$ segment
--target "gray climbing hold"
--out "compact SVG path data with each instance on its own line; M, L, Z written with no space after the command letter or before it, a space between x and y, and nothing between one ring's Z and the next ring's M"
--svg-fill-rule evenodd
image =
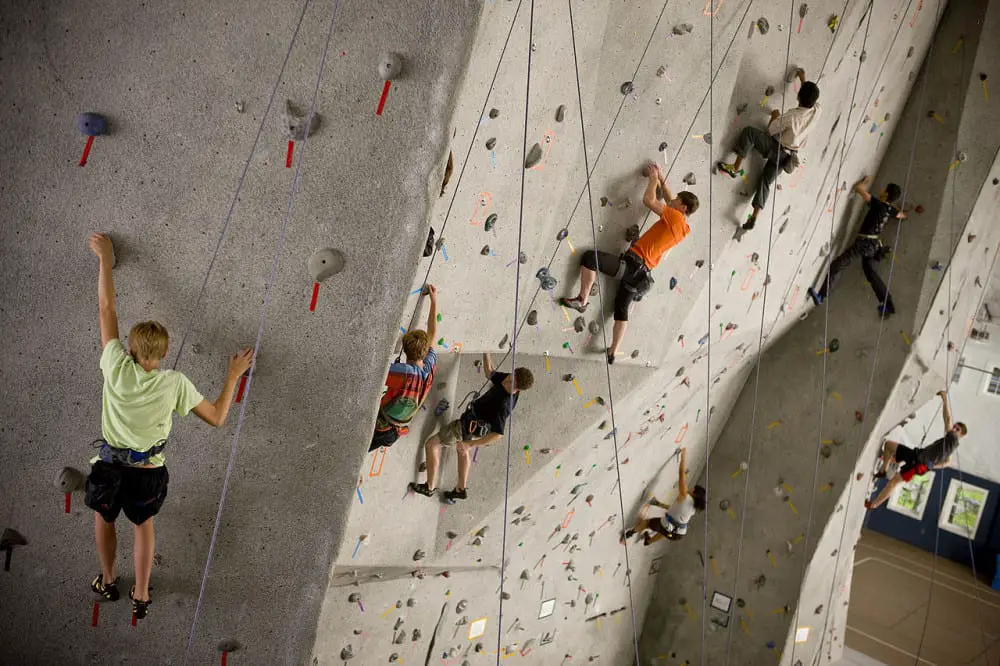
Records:
M105 134L108 129L108 123L106 118L96 113L87 112L76 115L75 123L77 128L82 134L90 136L99 136Z
M314 282L321 282L332 276L341 272L344 268L346 262L343 255L339 250L331 248L327 248L318 250L311 255L308 261L308 270Z
M505 349L508 344L509 339L509 335L505 334L503 338L501 340L498 346L501 349Z
M484 526L478 530L475 534L476 536L481 537L485 537L489 530L489 526Z
M398 653L392 653L389 658L389 663L398 663L399 659L399 657Z
M489 118L493 119L497 118L500 114L499 110L495 108L491 108L491 109L488 114Z
M242 114L244 112L245 108L245 103L241 100L234 102L234 106L237 112Z
M557 122L563 122L565 116L566 106L561 104L556 111L555 118Z
M486 141L485 145L488 151L489 150L493 150L496 144L496 138L491 138Z
M589 333L593 335L597 335L600 333L601 329L600 323L597 321L592 321L588 326Z
M688 172L682 180L685 184L690 185L696 185L696 178L693 172Z
M64 467L61 471L56 481L56 485L62 492L66 493L75 492L83 489L86 481L86 477L83 473L76 469L71 467Z
M464 612L468 605L468 601L464 599L457 602L456 607L456 614L460 614Z
M659 144L658 149L659 152L664 152L666 151L668 147L668 143L665 141Z
M508 592L504 591L501 595L501 597L505 600L510 600L512 595Z
M480 546L484 543L482 538L477 536L473 539L472 544L474 546Z
M224 639L218 643L217 648L220 652L229 653L235 652L241 649L242 645L236 639Z
M491 213L486 219L484 223L484 230L488 232L493 230L494 227L498 218L497 213Z
M636 349L631 352L630 356L633 360L639 357L639 353L640 353L638 349Z
M630 81L625 81L620 87L620 91L622 95L628 95L634 91L634 84Z
M575 379L575 375L571 373L566 373L562 378L564 382L571 382Z
M665 76L667 69L664 65L660 65L656 72L657 77L663 78Z
M706 144L711 145L712 143L712 134L713 133L709 132L703 135L703 139Z
M965 151L959 151L956 157L959 162L964 162L968 160L968 153Z
M915 48L914 46L910 46L907 51L906 58L910 58L913 56Z
M405 631L401 630L394 637L393 643L398 645L404 643L406 636Z
M689 23L684 23L673 26L673 33L677 35L683 35L691 33L693 29L693 25Z
M399 617L394 624L394 630L397 630L401 628L404 623L403 617Z
M765 92L765 96L770 96L774 94L775 92L775 87L771 85L770 85L766 87Z
M526 321L528 325L536 325L538 321L538 315L537 310L532 310L528 313Z
M343 661L347 661L354 658L353 647L349 644L341 650L340 655L340 659Z
M450 530L446 532L446 537L449 539L453 539L459 536L458 532L450 531Z
M556 237L557 241L561 241L568 237L569 233L567 228L561 228L557 233Z
M489 256L491 252L488 244L484 245L480 252L481 255L485 256Z
M800 18L804 19L808 13L809 9L807 3L801 3L799 10L799 14Z
M519 515L523 514L526 508L524 505L521 505L514 509L512 513L516 514L514 515Z
M832 453L832 448L828 445L823 445L820 450L820 455L824 458L829 458Z
M764 17L760 17L756 23L758 29L762 35L766 35L769 31L770 27L768 20Z
M520 573L519 579L525 581L530 580L530 575L529 571L526 569L521 571L521 575Z
M527 263L527 256L525 252L521 251L518 256L518 263L522 265Z
M574 321L573 326L575 331L579 333L584 331L586 327L586 323L584 317L578 316Z
M378 70L380 77L384 80L391 81L396 79L402 71L403 65L401 55L394 53L388 52L382 54L379 59Z
M525 161L524 168L529 169L537 165L541 161L543 154L542 148L539 143L535 143L531 148L528 153Z
M675 377L680 377L684 374L685 370L685 366L680 366L682 367L679 367L675 374Z
M605 430L608 426L608 422L605 420L599 424L598 429L601 430Z
M867 51L863 50L860 55L859 58L859 62L864 63L867 59Z
M719 506L720 510L726 511L730 508L731 504L729 500L728 499L724 499L720 501Z
M359 593L355 592L356 593L351 593L348 598L349 603L356 603L360 601L361 600L361 596Z
M824 607L823 604L819 604L814 611L814 613L818 615L822 613Z
M412 641L416 642L417 641L422 637L422 633L419 628L415 628L412 633Z
M636 241L639 237L639 233L640 229L638 224L632 224L626 231L626 240L631 243Z
M312 135L318 128L321 122L321 118L319 112L314 112L311 119L307 127L308 112L304 112L292 104L290 100L286 100L284 111L282 115L282 120L285 136L289 139L299 141L304 140L306 136Z
M424 559L426 557L426 553L421 548L415 551L412 560L417 561Z
M604 207L608 206L610 202L608 198L602 196L600 199L601 206Z

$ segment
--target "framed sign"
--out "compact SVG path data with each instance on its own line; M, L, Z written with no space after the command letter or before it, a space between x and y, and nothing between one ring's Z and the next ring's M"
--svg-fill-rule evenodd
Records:
M938 524L940 528L964 537L975 538L985 507L989 494L989 490L953 478L950 482L941 512Z
M908 482L899 484L893 491L886 508L919 521L923 517L933 486L935 472L931 471L922 476L916 476Z

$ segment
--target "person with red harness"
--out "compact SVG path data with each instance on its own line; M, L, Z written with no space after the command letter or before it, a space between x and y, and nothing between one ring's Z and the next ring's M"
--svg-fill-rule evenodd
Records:
M961 438L967 434L967 427L963 422L952 423L950 409L946 391L938 392L943 404L942 411L945 428L945 436L937 440L928 447L917 449L911 448L899 443L887 440L884 445L881 460L881 471L876 474L876 478L884 478L888 476L887 471L895 463L898 469L878 495L874 501L865 500L866 509L876 509L888 500L896 486L904 482L908 482L916 476L921 476L931 469L941 469L947 466L951 455L957 448Z

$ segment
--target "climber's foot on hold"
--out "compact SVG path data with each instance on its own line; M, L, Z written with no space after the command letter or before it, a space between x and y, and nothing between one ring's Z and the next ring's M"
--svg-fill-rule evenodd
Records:
M423 496L430 497L434 495L437 489L429 488L426 483L417 483L411 482L408 487L412 492L423 495Z
M807 288L807 293L812 300L815 306L819 306L824 301L823 296L818 293L811 287Z
M607 352L607 361L609 365L610 365L614 364L615 358L615 353L609 350Z
M444 492L444 501L449 504L455 504L459 500L463 500L467 499L467 489L461 489L455 488L454 490Z
M748 217L747 221L743 224L741 228L745 231L752 230L755 226L756 219L756 215L752 213Z
M129 596L132 601L132 605L133 615L136 620L146 619L148 607L152 604L151 599L140 600L135 598L135 588L133 585L129 592Z
M730 177L734 179L738 177L739 173L734 164L722 162L717 162L717 171L727 174Z
M109 601L116 601L121 597L117 586L118 578L113 581L106 584L103 581L103 576L100 572L94 579L91 584L92 591Z
M573 309L583 314L587 309L588 303L583 302L579 297L567 298L563 297L558 300L561 306Z

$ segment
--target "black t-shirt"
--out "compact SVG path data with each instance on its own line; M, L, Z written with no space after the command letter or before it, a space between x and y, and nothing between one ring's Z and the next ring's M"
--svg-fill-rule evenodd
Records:
M489 425L489 433L504 434L505 423L518 399L518 394L510 395L502 384L510 373L495 372L489 377L492 385L486 393L472 402L471 407L476 419Z
M944 437L937 440L927 447L919 450L918 455L919 461L929 467L940 464L947 460L959 445L959 439L955 432L949 431Z
M874 197L869 200L869 208L859 230L859 234L870 235L878 235L889 221L894 218L899 212L897 208Z

